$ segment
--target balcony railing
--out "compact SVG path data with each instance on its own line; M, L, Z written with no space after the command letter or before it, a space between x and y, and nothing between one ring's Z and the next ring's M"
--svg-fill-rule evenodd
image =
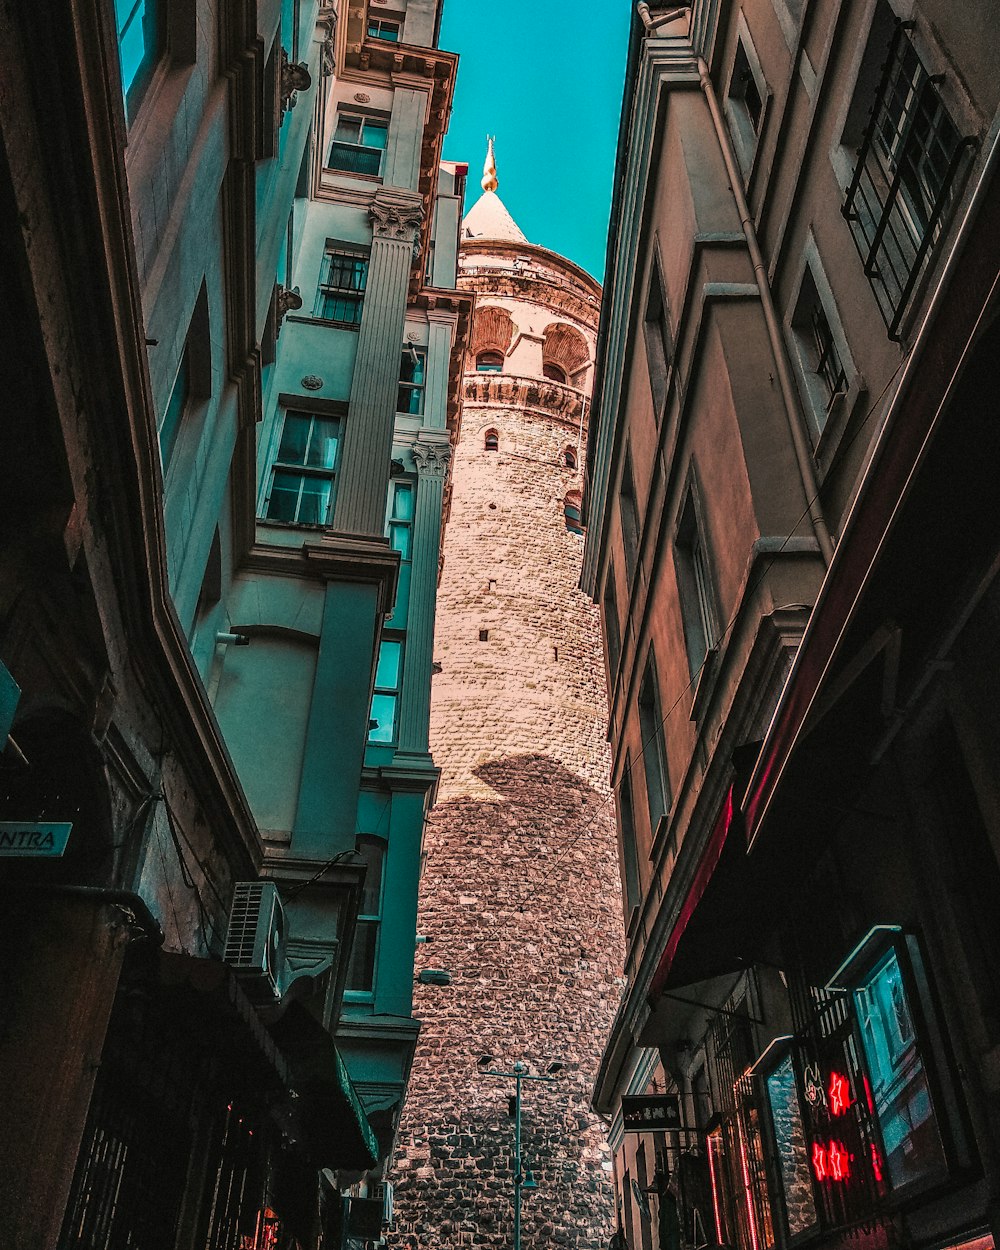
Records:
M941 234L945 217L954 200L958 181L976 140L960 137L937 91L942 78L927 74L907 36L914 23L901 22L894 32L843 209L891 339L898 339L900 323L927 256Z

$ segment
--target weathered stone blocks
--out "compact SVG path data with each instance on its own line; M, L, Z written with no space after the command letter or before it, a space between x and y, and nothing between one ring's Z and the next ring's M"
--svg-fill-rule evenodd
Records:
M511 1245L514 1125L507 1106L515 1082L483 1076L479 1065L507 1071L520 1058L539 1074L554 1060L564 1065L556 1082L523 1085L522 1150L540 1188L524 1195L522 1244L526 1250L557 1245L602 1250L613 1230L614 1210L604 1126L590 1111L589 1098L606 1035L618 1003L623 942L617 843L609 791L603 663L597 610L577 587L583 539L567 530L563 500L581 485L578 471L565 465L568 445L582 462L580 392L553 383L493 381L471 375L456 456L437 620L431 738L442 777L437 805L429 820L420 904L421 964L451 971L450 987L417 986L415 1014L424 1021L395 1160L396 1222L389 1241L401 1250L445 1250L466 1245L505 1248ZM501 299L520 332L570 320L593 350L594 324L568 316L555 286L540 278L532 299ZM497 433L498 450L486 450L486 432Z

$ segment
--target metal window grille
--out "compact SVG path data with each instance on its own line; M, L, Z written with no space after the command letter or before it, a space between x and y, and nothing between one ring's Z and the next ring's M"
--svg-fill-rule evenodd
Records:
M132 1019L118 1003L98 1073L58 1250L173 1250L176 1234L176 1221L186 1183L192 1137L191 1126L196 1087L176 1048L165 1042L155 1022Z
M324 271L319 288L316 313L318 317L344 325L355 326L360 324L368 271L368 258L359 254L341 251L327 251L324 260Z
M898 339L900 322L928 254L940 236L945 215L954 202L957 183L975 139L960 137L938 94L941 77L929 75L918 58L907 34L914 23L902 22L894 31L843 209L891 338Z
M811 310L810 322L816 359L814 371L824 386L827 396L826 411L828 416L836 398L846 390L846 374L836 349L830 326L822 306L817 299Z

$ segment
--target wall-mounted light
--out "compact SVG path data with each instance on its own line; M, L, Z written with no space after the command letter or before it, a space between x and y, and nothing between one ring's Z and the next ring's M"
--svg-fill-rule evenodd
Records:
M216 635L216 643L224 645L244 646L248 646L251 640L249 635L235 632L220 631Z
M420 984L440 986L449 986L452 982L452 975L449 971L441 969L424 969L417 975L417 980Z

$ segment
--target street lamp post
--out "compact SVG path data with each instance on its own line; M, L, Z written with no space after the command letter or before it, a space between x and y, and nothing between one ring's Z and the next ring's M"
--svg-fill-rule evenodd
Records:
M536 1188L529 1169L527 1184L525 1176L522 1172L521 1145L521 1085L524 1080L552 1083L556 1078L551 1075L540 1075L530 1074L526 1065L519 1060L514 1063L511 1071L507 1072L481 1068L482 1075L515 1080L515 1126L514 1149L514 1185L513 1204L514 1214L513 1237L513 1250L521 1250L521 1213L522 1187ZM562 1064L552 1064L549 1071L561 1068Z

